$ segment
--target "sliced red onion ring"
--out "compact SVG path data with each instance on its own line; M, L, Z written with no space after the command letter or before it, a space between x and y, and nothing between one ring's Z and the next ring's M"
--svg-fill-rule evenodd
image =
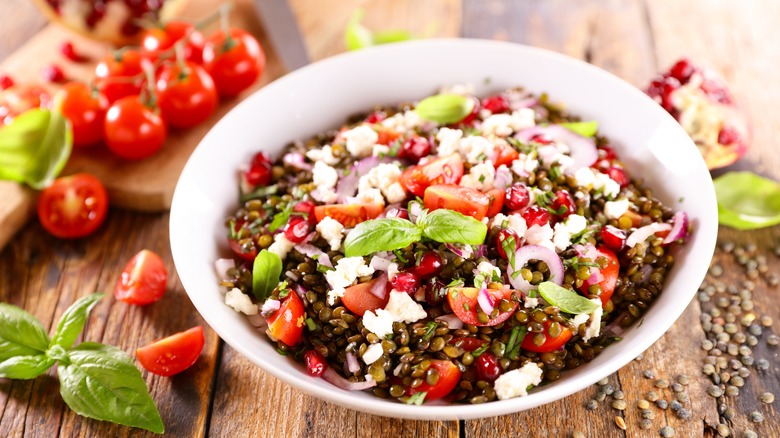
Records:
M376 280L374 284L370 287L370 292L378 298L383 299L386 297L387 293L388 276L384 271Z
M435 318L435 320L440 321L447 323L448 328L452 330L457 330L463 328L463 321L454 314L446 314Z
M298 244L294 246L294 249L300 253L310 258L315 259L319 263L328 267L333 268L332 264L329 259L328 255L318 248L310 244L304 243L302 244Z
M409 203L409 211L408 209L409 220L414 223L415 223L422 212L423 208L422 204L417 201L413 201Z
M483 311L483 312L487 314L491 314L495 308L493 298L487 293L487 288L483 286L478 293L477 300L478 304Z
M306 294L306 289L301 285L296 283L292 285L292 288L301 299L304 299Z
M589 167L597 161L598 157L598 152L595 143L592 139L581 136L564 127L557 125L551 125L547 126L537 126L520 131L514 137L527 143L534 135L545 134L555 141L565 144L570 148L570 155L573 161L571 165L565 169L564 173L568 174L572 174L582 167Z
M220 280L227 280L227 271L230 269L235 267L235 261L232 259L219 259L215 261L215 268L217 275Z
M669 244L686 237L688 228L688 217L686 213L682 211L676 213L673 217L672 228L670 232L664 240L663 244Z
M263 304L261 308L260 314L266 316L271 314L276 311L280 308L280 301L272 299L267 299Z
M538 260L546 263L550 272L550 281L556 284L561 285L563 281L564 271L563 264L559 256L553 251L545 247L538 245L527 245L518 249L515 254L514 268L510 263L507 267L507 272L510 282L514 288L524 293L526 293L535 287L520 275L513 276L515 266L518 271L523 268L529 260Z
M356 357L353 352L350 351L346 353L346 360L347 370L351 373L356 373L360 371L360 366L358 361Z
M371 259L369 265L372 268L376 271L382 271L387 272L389 267L393 262L392 260L387 258L381 257L375 254Z
M332 262L330 260L328 255L323 253L322 255L318 257L317 262L329 268L333 268Z
M284 155L283 160L284 164L286 164L298 169L302 170L311 171L314 167L310 164L305 162L303 154L295 152L291 152Z
M653 223L637 229L629 235L626 241L626 246L632 248L638 243L646 241L651 236L658 232L667 231L672 229L672 225L665 223Z
M291 271L286 271L285 274L289 279L293 281L297 281L299 280L299 276Z
M361 382L352 382L339 375L332 367L328 367L322 375L323 379L337 387L349 391L358 391L368 389L374 387L377 383L373 380Z
M476 258L487 256L487 245L483 244L479 244L481 245L475 245L471 248L473 248L474 256Z
M463 244L455 243L446 243L445 245L447 249L448 249L458 256L464 258L470 258L474 253L472 246Z

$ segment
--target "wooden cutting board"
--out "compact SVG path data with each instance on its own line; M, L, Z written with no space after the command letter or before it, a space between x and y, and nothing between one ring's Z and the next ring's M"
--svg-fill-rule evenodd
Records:
M115 157L102 145L86 150L75 150L63 174L87 172L99 178L107 188L111 206L143 211L163 211L169 208L177 179L190 154L212 125L248 94L285 73L285 69L271 46L257 17L251 0L233 0L234 7L231 14L231 25L245 29L257 36L266 52L267 64L261 80L239 98L222 101L214 116L207 122L188 130L172 130L163 149L153 157L136 162L126 161ZM415 34L428 37L458 37L460 30L460 0L434 0L423 2L411 0L353 0L334 2L323 2L319 0L292 0L291 4L298 19L312 60L316 60L344 51L343 32L354 11L361 7L365 9L364 25L373 29L395 29L394 25L403 15L394 12L415 8L418 12L419 21L410 24L406 18L403 27ZM63 69L68 79L86 81L92 79L95 63L110 51L110 47L75 34L57 25L49 25L0 64L0 71L9 73L20 82L28 78L39 78L41 67L54 62ZM0 249L33 214L36 193L15 183L0 181ZM196 21L215 11L221 2L213 0L187 0L180 17L189 21ZM58 47L63 40L71 40L78 51L90 60L82 63L71 63L59 54Z

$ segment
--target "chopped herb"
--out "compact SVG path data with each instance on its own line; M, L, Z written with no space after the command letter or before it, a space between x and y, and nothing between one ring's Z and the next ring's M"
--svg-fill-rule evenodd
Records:
M481 134L480 130L472 126L468 126L468 127L463 128L464 136L476 136Z
M400 139L395 141L390 145L388 155L392 157L397 157L401 148L402 144L402 143Z
M538 290L536 289L531 289L529 292L529 298L536 298L538 295Z
M400 250L394 250L393 252L398 260L402 263L406 264L408 261L403 255Z
M281 356L286 356L288 355L288 351L283 350L279 348L276 349L276 350L278 354L283 355Z
M484 183L485 179L485 175L480 175L479 178L478 177L480 183Z
M458 290L454 290L452 293L452 296L454 299L458 297L459 293L459 291Z
M324 274L325 273L334 270L334 268L326 266L327 265L322 264L318 264L317 267L317 271Z
M478 357L485 352L489 348L490 344L489 342L485 342L483 345L476 349L472 352L472 356L477 357Z
M468 303L464 303L463 305L463 309L467 311L470 311L470 307Z
M515 326L510 333L510 336L508 341L506 349L507 353L507 357L512 360L516 360L519 352L520 347L527 333L527 326Z
M307 326L307 328L311 331L315 331L320 329L319 325L311 318L306 318L305 322Z
M557 166L552 166L549 170L548 174L550 178L550 179L555 180L559 179L562 175L562 171L560 166L559 165Z
M508 258L509 266L511 266L513 270L517 270L515 266L515 257L517 245L514 236L510 235L504 238L500 239L500 243L504 251ZM504 237L504 234L499 234L500 237Z
M407 398L406 403L408 404L414 404L418 406L420 406L424 401L427 394L427 390L423 392L419 392L412 395Z
M513 272L510 277L513 279L517 279L521 274L521 270L519 269Z
M285 298L289 295L291 291L287 286L288 284L286 280L283 281L278 284L279 293L278 291L278 296L281 300Z
M590 240L595 231L591 229L587 228L582 231L572 236L570 240L572 244L581 244L586 242Z
M262 198L267 197L271 195L276 194L278 190L278 185L271 185L267 186L259 187L249 193L242 193L240 196L240 202L244 203L250 200Z
M236 223L235 221L231 219L228 223L228 238L231 240L236 240L238 232L238 230L236 230Z
M536 204L543 208L546 208L552 201L552 193L548 192L542 192L536 194Z
M288 203L280 212L274 215L273 219L269 225L268 228L271 233L283 226L287 223L292 212L293 207L292 203Z
M678 197L678 202L680 203L684 202L685 197L684 199L684 197L680 197L679 199Z
M446 286L452 288L462 287L465 285L465 281L463 279L459 278L455 278Z
M484 153L480 153L477 158L478 160L482 162L487 160L488 158L488 156Z
M431 337L435 334L435 330L438 328L439 324L434 321L430 321L432 322L427 323L425 327L426 331L422 338L425 342L429 341Z
M563 262L564 266L568 267L575 271L579 270L579 268L583 266L591 268L599 268L598 263L591 261L586 261L589 259L582 259L576 256Z

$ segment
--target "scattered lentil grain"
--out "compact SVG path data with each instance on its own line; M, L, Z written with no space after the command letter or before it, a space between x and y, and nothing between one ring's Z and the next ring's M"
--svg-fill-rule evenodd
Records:
M641 417L645 419L651 420L655 418L655 413L653 410L647 409L645 409L640 412Z
M675 430L670 426L665 426L661 428L659 432L661 437L666 438L674 437L675 435Z
M616 390L612 395L613 398L617 400L622 400L625 398L625 394L620 390Z
M749 414L749 418L751 422L756 423L761 423L764 421L764 417L761 413L757 411L754 411Z
M622 411L623 410L625 410L626 406L626 402L623 400L617 399L619 400L613 400L611 404L612 408Z
M716 431L717 429L718 436L722 437L726 437L730 436L730 430L728 426L729 425L723 424L722 423L717 426Z
M758 359L756 362L756 368L760 371L764 371L768 370L770 365L768 360L764 359Z
M655 402L659 400L659 395L656 391L652 390L646 393L646 398L651 402Z
M746 438L758 438L758 436L755 431L749 430L745 430L743 433L743 437Z
M690 378L685 374L681 374L675 377L677 382L678 383L684 386L688 385L690 382Z
M687 409L683 408L676 412L677 417L683 420L687 420L691 418L692 416L691 411Z
M707 394L715 398L721 397L723 394L723 392L719 386L713 385L707 389Z
M728 385L725 391L725 395L731 397L736 397L739 395L740 391L738 387L732 385Z
M735 411L731 408L727 408L721 415L725 420L730 421L734 418L735 414Z
M654 379L655 376L654 375L653 371L647 369L642 372L643 376L648 379ZM712 348L711 346L710 348ZM711 342L710 343L711 345Z
M772 334L768 336L767 340L767 344L768 344L772 346L777 346L780 342L780 336L779 336L775 334Z
M664 410L668 408L668 403L667 401L663 399L660 399L656 401L656 406L661 409Z
M679 383L672 383L671 386L672 391L675 392L682 392L684 389L683 385Z
M649 409L650 405L649 401L642 399L637 402L637 407L644 410L647 409Z
M663 379L658 379L654 382L654 386L658 388L667 388L669 387L669 383L667 380Z
M766 404L770 404L774 402L775 397L772 393L768 392L765 392L760 395L760 400L761 402Z
M651 428L652 426L652 421L648 419L644 419L640 421L639 425L640 429L646 430Z
M586 408L591 411L597 409L598 405L598 403L596 400L592 399L593 400L588 401L586 405Z

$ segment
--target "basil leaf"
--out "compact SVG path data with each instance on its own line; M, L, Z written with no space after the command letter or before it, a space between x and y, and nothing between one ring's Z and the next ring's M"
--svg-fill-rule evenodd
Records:
M64 313L51 340L51 345L58 345L65 349L69 349L73 344L83 329L89 313L96 303L104 297L104 294L91 294L80 299L73 303Z
M130 356L116 347L89 342L84 342L68 352L68 359L61 361L58 367L61 395L70 408L80 415L99 420L109 421L128 426L141 428L157 433L164 433L164 426L162 420L140 372L135 366Z
M421 237L421 229L408 220L394 217L365 221L359 224L346 236L344 243L346 257L363 256L382 251L389 251L404 248L410 244L419 241Z
M389 30L387 31L379 31L374 33L373 37L373 41L375 45L379 45L400 42L406 41L414 39L414 36L409 32L405 30Z
M55 104L53 110L37 109L32 109L15 118L12 124L0 129L0 179L12 180L25 183L36 189L42 189L49 185L61 171L67 161L72 149L72 131L67 120L60 111L61 99L58 95L55 99Z
M10 358L0 363L0 378L19 379L32 379L46 372L57 361L42 354L31 356L18 356Z
M487 226L483 223L473 218L451 210L443 209L439 209L431 212L425 216L418 219L418 225L422 228L424 236L432 240L442 243L461 243L475 245L484 243L487 231Z
M351 51L377 45L406 41L414 38L410 32L403 30L390 30L373 33L361 24L364 14L364 9L357 9L353 14L345 30L344 39L347 49Z
M560 123L559 125L571 131L584 137L592 137L596 135L598 128L598 121L589 121L587 122L572 122Z
M49 345L49 337L40 322L27 312L12 305L0 302L0 363L17 356L35 356L45 353Z
M748 230L772 226L780 223L780 184L774 181L757 175L751 172L730 172L713 180L718 203L719 217L719 223L728 226L741 230Z
M281 258L276 254L263 249L256 257L253 264L252 290L255 297L258 301L263 302L268 298L279 283L283 267Z
M573 314L589 314L597 309L599 305L574 291L562 287L550 281L539 283L538 290L542 298L550 304L557 307L563 312Z
M289 203L283 210L275 215L274 216L268 228L270 232L273 232L285 225L288 221L291 214L293 208L292 203Z
M421 118L441 124L449 124L458 122L462 120L471 113L474 107L474 100L466 96L455 94L440 94L427 97L419 102L414 110Z

